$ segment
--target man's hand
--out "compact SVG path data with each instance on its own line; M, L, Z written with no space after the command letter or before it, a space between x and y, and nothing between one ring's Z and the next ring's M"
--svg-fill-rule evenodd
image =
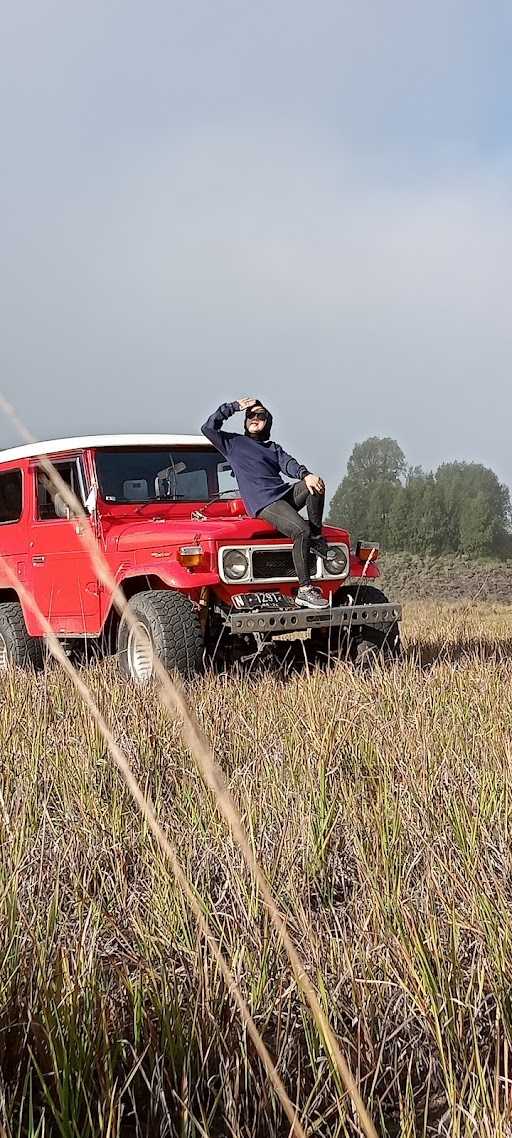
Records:
M239 407L242 412L246 410L257 403L256 399L252 397L246 397L238 400Z
M323 494L325 491L325 485L323 480L318 474L309 474L305 476L304 481L308 489L311 494Z

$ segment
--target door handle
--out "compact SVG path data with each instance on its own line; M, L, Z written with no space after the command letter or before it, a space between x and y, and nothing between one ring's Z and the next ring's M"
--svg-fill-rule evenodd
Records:
M39 565L44 563L46 558L42 555L37 555L32 557L32 564L35 565Z

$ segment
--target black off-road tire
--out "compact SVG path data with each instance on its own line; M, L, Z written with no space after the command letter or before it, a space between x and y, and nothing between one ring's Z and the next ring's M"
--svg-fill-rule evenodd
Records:
M134 635L126 618L122 617L119 625L117 641L118 663L124 675L138 683L149 682L155 672L150 657L151 653L156 655L169 673L176 672L187 679L198 671L202 663L204 643L198 614L189 598L173 590L151 590L136 594L129 602L129 610L140 628L142 636L146 636L147 655L144 662L144 652L137 646Z
M25 669L41 670L44 662L43 640L39 637L31 637L26 628L23 612L19 602L11 601L0 604L0 673L5 672L10 665L16 665Z
M396 660L401 656L400 626L396 621L384 630L369 625L356 628L353 634L338 628L313 630L311 637L313 650L320 659L344 660L354 663L366 663L377 656L388 661ZM342 586L333 596L333 606L346 604L363 605L388 604L388 599L382 591L371 585L355 583L351 585Z
M371 663L372 658L378 657L385 661L391 662L400 658L401 654L401 647L399 623L395 621L384 630L369 625L357 630L357 636L353 645L353 659L355 663L364 664ZM374 586L357 584L349 587L354 603L358 605L386 604L390 602L382 591Z

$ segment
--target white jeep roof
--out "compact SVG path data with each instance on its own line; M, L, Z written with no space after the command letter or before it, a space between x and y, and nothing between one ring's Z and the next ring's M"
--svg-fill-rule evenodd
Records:
M212 449L211 445L203 435L134 434L119 434L117 435L95 435L56 439L31 443L0 451L0 464L41 455L50 456L90 448L139 447L154 447L199 446Z

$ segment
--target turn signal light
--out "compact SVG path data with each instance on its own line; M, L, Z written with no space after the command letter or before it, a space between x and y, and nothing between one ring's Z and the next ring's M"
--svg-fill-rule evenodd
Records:
M364 542L358 541L356 548L356 557L361 561L366 564L366 563L378 560L379 556L380 548L378 543L373 544L369 542Z
M188 568L196 568L202 564L204 557L203 547L200 545L192 545L188 546L183 546L178 549L177 560L184 566Z

